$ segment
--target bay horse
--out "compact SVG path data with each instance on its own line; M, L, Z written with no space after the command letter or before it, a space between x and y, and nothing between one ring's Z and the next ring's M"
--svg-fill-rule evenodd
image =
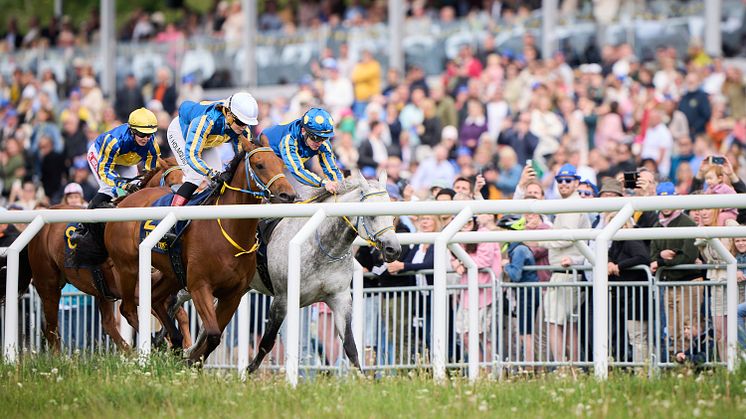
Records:
M356 346L351 328L351 318L352 302L350 284L353 273L352 243L358 235L379 249L387 262L397 260L401 253L401 248L393 226L393 216L378 216L333 217L325 219L314 235L302 243L301 264L300 303L302 307L324 301L332 311L336 331L342 341L345 352L352 365L360 370ZM263 294L274 296L270 308L269 321L254 359L248 368L249 373L255 372L274 345L277 334L286 316L288 275L287 252L290 241L309 218L285 218L280 221L272 233L267 246L267 271L274 292L269 291L257 273L253 278L250 286ZM382 173L378 181L367 181L358 173L344 181L337 196L324 191L312 201L319 202L389 202L390 198L386 190L386 172ZM196 344L203 339L201 331Z
M95 284L91 269L65 267L65 249L69 241L71 233L65 223L46 224L28 245L28 259L33 277L33 283L41 299L45 318L44 334L53 351L58 352L60 348L60 341L58 327L58 307L61 296L61 289L67 281L81 291L94 297L100 312L103 330L109 335L120 350L127 351L129 346L119 333L114 315L114 301L121 298L121 289L111 259L105 260L99 267L109 294L105 295ZM163 182L169 185L179 183L183 177L180 171L175 171L171 169L176 163L175 159L159 159L157 169L144 173L142 180L145 187L159 186ZM181 310L175 313L186 340L190 342L188 318L185 311ZM56 205L50 209L79 209L81 208L65 205ZM156 272L153 279L157 283L160 279L160 273ZM161 322L168 320L168 316L158 316Z
M189 361L194 362L209 355L220 342L222 332L238 307L241 298L249 289L249 283L256 269L256 253L252 250L256 242L257 219L231 219L227 220L193 220L181 237L181 257L186 275L186 287L193 297L195 307L202 321L208 337L190 351ZM284 164L269 147L260 147L241 137L242 152L237 154L227 170L232 171L232 178L225 186L212 204L217 205L230 205L235 204L254 205L262 203L266 197L271 202L289 203L295 201L295 192L283 173ZM105 244L116 266L123 289L122 313L134 328L138 330L138 322L135 290L138 282L138 251L140 222L113 222L106 225L105 234ZM167 254L152 253L152 265L163 273L164 280L153 285L152 297L153 307L162 307L166 298L177 293L181 287ZM168 193L165 189L151 188L142 190L125 198L118 207L148 207ZM172 322L167 328L169 334L178 334ZM219 301L215 306L214 297Z

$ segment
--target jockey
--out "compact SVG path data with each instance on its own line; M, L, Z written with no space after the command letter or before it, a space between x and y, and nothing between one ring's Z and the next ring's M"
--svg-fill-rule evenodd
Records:
M90 168L100 187L97 193L91 200L88 206L89 209L100 207L116 196L123 196L141 188L140 180L134 179L138 174L137 165L144 160L144 169L147 171L155 169L160 152L154 136L157 129L157 122L155 114L146 108L139 108L130 113L127 124L123 124L98 136L88 150L87 159ZM81 223L72 239L76 241L86 234L91 226Z
M328 140L334 136L334 124L329 112L319 108L311 108L302 117L287 124L274 126L264 130L261 135L265 137L269 145L278 157L282 158L288 170L299 183L314 187L323 187L331 193L336 193L339 187L339 182L343 179L343 175L337 166L331 146ZM317 154L324 173L328 179L322 179L316 174L304 167L306 161Z
M144 160L144 169L147 171L155 169L160 152L154 136L157 129L157 122L155 114L146 108L138 108L129 115L128 122L98 136L89 149L87 155L87 161L100 187L98 191L89 204L89 208L96 208L109 201L115 196L122 196L135 191L141 188L139 180L131 180L138 175L137 165Z
M200 102L185 101L180 105L177 116L170 124L168 130L168 143L184 173L184 182L172 199L171 206L182 206L186 204L203 179L207 177L219 184L227 181L229 174L221 172L222 166L220 154L216 147L227 142L231 142L236 153L238 151L239 137L244 134L248 139L252 136L247 126L258 124L258 103L248 92L238 92L224 100L213 102Z

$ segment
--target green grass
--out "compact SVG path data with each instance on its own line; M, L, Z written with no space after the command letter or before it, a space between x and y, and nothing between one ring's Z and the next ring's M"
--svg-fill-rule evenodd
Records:
M666 417L679 418L702 417L729 418L746 417L746 367L731 375L722 370L710 371L698 375L686 369L672 371L655 380L623 372L613 372L607 382L598 382L592 376L552 374L535 379L517 379L501 382L483 380L472 386L462 377L452 378L442 385L434 384L423 371L382 379L323 377L291 389L280 375L255 377L244 383L234 372L188 369L161 355L153 358L149 364L141 367L132 360L114 357L102 357L84 361L73 358L27 357L18 366L0 365L0 418L41 417L174 417L188 415L192 417L257 417L261 418L306 417L332 418L341 417L510 417Z

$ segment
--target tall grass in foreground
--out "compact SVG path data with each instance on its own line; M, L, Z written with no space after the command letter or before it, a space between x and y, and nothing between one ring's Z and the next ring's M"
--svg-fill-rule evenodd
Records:
M600 382L587 375L550 374L532 379L515 379L499 382L484 380L472 385L459 375L438 386L422 371L377 379L356 377L317 377L292 389L286 384L282 375L265 375L242 382L236 372L191 369L164 355L156 354L145 366L140 366L132 359L106 355L92 359L58 358L45 355L24 358L18 365L0 365L0 418L36 417L170 417L183 416L280 418L285 417L407 417L588 417L655 417L688 418L695 417L746 418L746 366L729 376L724 370L707 371L697 374L684 368L664 373L658 379L648 380L646 376L613 370L608 381Z

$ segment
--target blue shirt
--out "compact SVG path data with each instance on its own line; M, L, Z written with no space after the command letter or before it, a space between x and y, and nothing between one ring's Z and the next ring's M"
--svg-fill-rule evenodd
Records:
M198 103L190 101L184 101L180 106L178 112L180 127L185 140L188 165L197 172L205 176L213 174L216 169L209 167L201 156L202 150L212 148L230 141L233 145L234 152L238 153L239 136L228 126L222 109L218 107L223 105L224 101Z
M327 178L336 181L340 181L344 178L336 163L334 154L328 141L324 141L318 150L311 149L303 139L301 132L302 120L298 119L284 125L277 125L264 130L261 134L266 136L270 146L277 156L281 157L288 169L298 181L308 186L317 187L323 186L324 182L318 175L304 167L305 161L318 154L323 171Z
M121 179L114 170L117 165L128 166L134 166L145 160L145 170L152 170L156 168L157 159L160 155L160 150L152 134L145 146L138 145L127 124L123 124L98 136L94 142L95 148L99 155L98 166L98 175L106 184L115 187L122 187L127 183L127 179Z
M535 259L530 249L524 244L519 242L509 243L508 251L508 255L510 262L503 267L504 271L509 277L511 282L538 282L538 276L536 271L528 271L524 270L524 266L530 266L535 265Z

